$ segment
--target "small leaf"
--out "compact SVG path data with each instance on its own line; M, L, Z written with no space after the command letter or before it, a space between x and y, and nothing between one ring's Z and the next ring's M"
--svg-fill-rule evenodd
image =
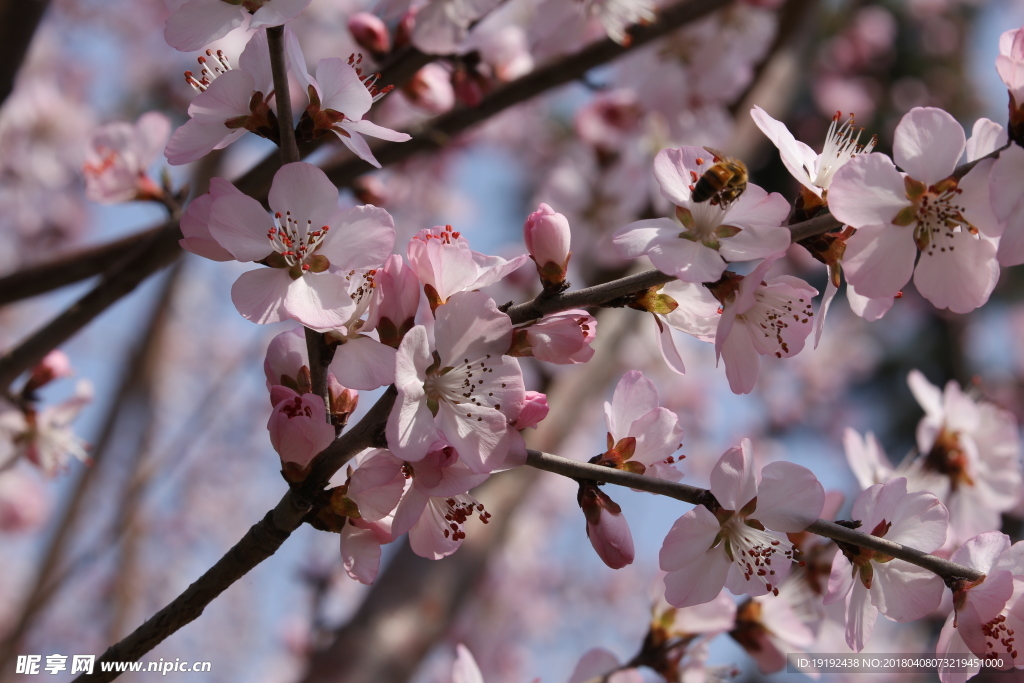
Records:
M910 206L907 206L900 210L892 220L892 224L899 226L908 226L917 221L917 211L914 205Z

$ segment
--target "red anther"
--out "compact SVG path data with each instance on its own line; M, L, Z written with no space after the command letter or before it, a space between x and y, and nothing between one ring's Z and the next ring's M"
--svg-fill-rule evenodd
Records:
M276 218L278 219L282 218L282 214L280 212L276 212L275 215Z
M453 232L452 235L453 238L458 239L460 235L460 232Z
M706 162L705 161L702 157L697 157L695 161L697 164L698 165L702 165Z
M310 265L304 264L300 268L304 271L309 271L310 267L308 266Z

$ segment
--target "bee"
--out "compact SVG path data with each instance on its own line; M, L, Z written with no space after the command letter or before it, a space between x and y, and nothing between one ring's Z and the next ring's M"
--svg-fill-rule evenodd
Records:
M699 203L710 200L712 205L727 205L738 199L747 187L748 179L748 172L744 163L737 159L728 157L720 151L706 146L705 149L713 155L715 163L702 174L693 187L691 196L692 202Z

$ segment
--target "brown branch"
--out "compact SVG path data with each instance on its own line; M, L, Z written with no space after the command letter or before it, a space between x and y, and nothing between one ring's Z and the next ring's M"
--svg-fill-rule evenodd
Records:
M601 306L620 298L660 285L677 279L653 269L594 286L550 296L540 295L532 301L511 307L507 312L513 324L520 324L553 313L578 308Z
M6 100L13 90L15 80L36 31L49 5L49 0L1 0L0 5L0 105Z
M136 661L172 634L200 616L207 605L254 567L274 554L313 508L314 499L337 470L358 453L378 443L397 392L390 387L359 422L316 456L312 469L304 482L288 491L276 506L215 564L175 599L125 638L108 648L97 661L93 674L78 676L76 683L111 681L119 676L119 672L101 672L101 663L115 661Z
M623 486L658 494L696 505L705 505L713 499L711 492L704 489L592 464L580 462L533 450L528 450L527 465L575 479L584 479ZM809 532L835 540L876 551L905 561L928 570L947 580L958 578L976 580L985 576L981 572L885 539L841 526L827 520L818 520L807 528Z

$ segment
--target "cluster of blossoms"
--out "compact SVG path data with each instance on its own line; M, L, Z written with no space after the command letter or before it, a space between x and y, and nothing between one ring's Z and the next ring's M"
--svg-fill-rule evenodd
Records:
M470 492L492 475L527 462L523 430L535 427L549 412L545 395L528 389L519 357L560 365L586 363L594 356L597 322L585 309L566 310L518 324L484 291L533 260L547 299L567 289L571 222L545 202L525 220L527 253L510 259L479 253L450 225L421 229L397 255L395 221L387 210L371 204L342 208L338 189L316 165L293 161L276 171L265 207L221 177L181 217L181 248L212 260L253 263L230 288L237 312L255 324L294 322L320 335L331 354L324 392L316 391L304 331L295 327L275 337L263 365L272 411L266 428L289 484L304 482L356 410L361 393L393 385L395 397L380 446L359 452L333 479L310 525L339 535L344 568L354 580L372 584L381 567L381 547L405 535L416 555L437 560L458 551L472 516L486 523L491 515ZM819 155L758 107L750 113L804 189L796 205L747 181L736 164L707 147L663 148L653 159L654 176L672 216L628 223L609 239L620 259L645 258L676 281L629 297L628 305L654 315L665 364L682 374L682 355L672 329L713 344L735 394L754 391L763 355L786 359L801 352L846 274L851 308L869 320L883 316L912 277L919 292L937 307L967 313L988 301L1002 267L1024 263L1020 183L1024 154L1016 144L990 159L1010 139L1018 141L1024 39L1016 34L1002 40L999 70L1011 91L1010 131L983 118L968 141L960 124L940 108L911 108L895 130L892 159L873 150L850 119L837 116ZM708 641L726 632L749 651L765 673L782 668L785 653L818 645L828 605L841 604L846 644L858 652L867 645L879 613L896 622L914 621L941 607L943 577L892 556L849 543L813 545L801 532L837 507L809 469L786 461L756 467L751 441L744 439L713 466L707 500L676 520L660 548L663 587L639 661L671 680L717 675L706 666ZM918 455L893 468L872 435L846 434L847 455L863 489L842 525L928 553L941 552L985 577L950 581L953 609L939 639L939 652L1002 655L1007 666L1024 667L1013 636L1024 623L1024 551L999 532L1000 515L1017 507L1024 493L1016 422L1008 413L964 394L954 382L941 391L915 372L910 386L926 413L917 433ZM171 200L168 183L156 184L147 173L160 148L173 166L195 161L251 132L281 143L266 27L280 26L303 11L309 0L268 0L239 4L214 0L177 0L166 26L166 39L177 50L197 50L243 25L256 30L236 61L208 49L199 77L185 76L198 92L177 132L157 112L97 129L85 170L89 196L98 201ZM358 158L381 167L363 136L403 143L411 137L363 118L387 91L353 59L324 58L310 76L296 36L285 30L285 65L306 99L296 131L303 143L334 133ZM622 376L605 408L608 447L591 464L676 482L682 428L649 379L636 369ZM20 405L0 415L0 465L21 457L52 475L86 451L67 426L89 394L37 411L35 390L67 372L63 357L51 354L26 384ZM403 39L431 54L486 52L471 28L500 4L492 1L385 2L384 13L402 17ZM628 26L654 20L654 5L638 0L591 0L581 3L541 3L537 14L549 27L585 32L594 19L614 41L629 43ZM633 539L621 507L594 481L578 484L588 539L603 562L616 570L634 562ZM829 267L829 286L816 313L811 303L818 291L796 276L768 274L792 245L789 225L827 210L842 224L814 254ZM613 92L576 124L598 153L608 137L639 138L636 101ZM735 52L690 62L688 70L718 80L718 91L742 89L757 40ZM584 655L571 680L639 681L636 668L598 649ZM387 54L393 37L380 19L368 14L349 22L354 38L374 55ZM526 49L512 38L506 54L480 57L508 79ZM464 683L483 680L471 654L460 645L453 678ZM482 67L462 65L460 98L478 101ZM754 19L744 30L762 36L765 22ZM745 276L729 267L756 260ZM967 677L943 670L944 683ZM662 69L680 69L681 57Z

